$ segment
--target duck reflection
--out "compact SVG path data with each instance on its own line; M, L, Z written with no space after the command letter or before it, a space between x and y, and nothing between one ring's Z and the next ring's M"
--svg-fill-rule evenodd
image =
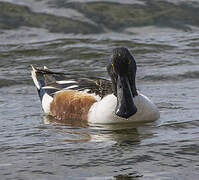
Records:
M127 143L136 144L140 142L140 136L137 128L141 125L132 123L128 124L129 123L123 124L125 123L119 124L99 125L89 125L89 124L85 122L75 121L65 120L67 121L61 123L56 119L51 116L44 116L44 124L55 124L57 125L67 127L65 128L58 128L55 133L63 134L64 138L64 142L72 142L76 143L81 142L99 142L110 141L115 142L121 144Z
M115 176L114 175L114 180L134 180L138 178L142 177L144 176L140 175L136 172L129 174L123 174Z
M92 137L89 132L82 131L82 129L87 129L88 125L88 123L79 121L71 120L73 121L69 120L61 121L61 124L59 120L53 117L48 115L49 116L44 116L43 121L44 119L44 124L51 124L58 125L58 127L62 126L67 127L72 127L70 128L56 128L55 133L58 134L59 134L65 138L61 138L64 142L79 143L90 142L92 138Z
M98 130L98 133L92 135L92 139L96 141L113 141L119 143L117 144L134 143L139 143L140 141L139 134L137 129L138 128L134 126L134 123L132 128L132 123L130 124L121 124L103 125L94 126L91 128Z
M60 122L60 120L53 117L54 116L47 115L43 117L44 121L44 124L56 124L68 126L83 128L87 128L89 126L87 122L85 121L73 120L75 119L71 120L69 119L61 120Z

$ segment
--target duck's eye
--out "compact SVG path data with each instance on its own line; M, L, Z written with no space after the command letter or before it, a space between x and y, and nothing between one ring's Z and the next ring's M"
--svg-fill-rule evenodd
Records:
M128 64L131 64L131 60L128 60Z

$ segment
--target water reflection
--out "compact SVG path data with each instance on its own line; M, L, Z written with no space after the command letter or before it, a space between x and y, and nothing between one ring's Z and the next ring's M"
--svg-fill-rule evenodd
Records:
M62 135L61 139L65 142L71 142L75 143L79 142L105 142L110 141L115 142L119 144L132 143L136 144L140 142L139 134L137 128L141 125L135 123L117 124L101 125L97 125L87 124L86 122L66 120L65 122L59 123L59 120L56 119L51 116L44 116L44 124L53 124L58 126L56 127L58 127L62 126L66 128L56 129L55 133Z
M60 120L53 117L49 115L45 116L43 118L44 121L44 124L58 124L68 126L76 127L85 128L89 126L87 122L86 121L74 120L67 119L60 121Z
M114 180L134 180L142 177L144 176L140 175L136 172L133 173L125 174L118 175L114 177Z
M79 180L135 180L140 178L143 177L143 176L136 172L132 172L134 173L122 174L120 174L116 176L112 177L113 176L109 177L91 177L83 179L77 179ZM76 180L76 179L72 179L75 180Z

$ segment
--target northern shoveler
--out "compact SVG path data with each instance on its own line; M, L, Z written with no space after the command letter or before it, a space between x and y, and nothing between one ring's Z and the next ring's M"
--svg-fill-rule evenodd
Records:
M120 48L115 48L107 63L107 70L111 80L108 80L100 78L78 78L68 79L66 74L50 71L47 67L41 68L32 67L32 77L37 89L42 105L43 110L45 113L54 117L59 121L74 120L85 121L91 123L100 123L104 124L106 123L139 122L153 121L158 119L160 116L158 109L147 97L139 93L136 88L135 78L136 76L136 63L133 57L127 48L122 47Z

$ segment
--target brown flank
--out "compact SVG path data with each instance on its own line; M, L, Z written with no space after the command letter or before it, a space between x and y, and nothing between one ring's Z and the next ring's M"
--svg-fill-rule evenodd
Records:
M87 121L88 119L88 113L90 108L96 101L96 100L93 96L82 93L80 93L76 91L68 90L69 91L64 91L59 93L54 96L53 100L50 105L50 115L51 115L59 119L60 120L68 120L66 119L72 120L76 120Z

